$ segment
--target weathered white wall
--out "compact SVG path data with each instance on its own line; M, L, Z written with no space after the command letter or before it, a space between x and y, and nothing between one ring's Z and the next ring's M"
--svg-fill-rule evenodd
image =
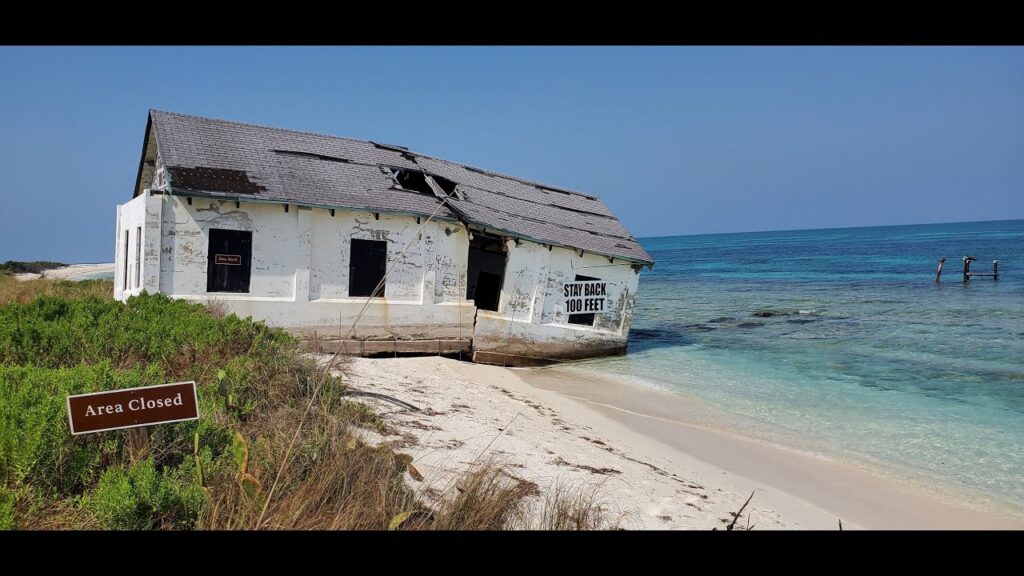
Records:
M639 275L628 262L617 260L611 263L607 257L586 253L581 257L577 251L557 247L549 248L529 241L520 240L518 244L510 240L505 243L508 251L508 263L498 312L479 310L475 329L473 347L487 362L486 353L545 359L576 358L624 351L633 314L633 306ZM594 326L569 325L562 292L564 281L574 281L577 274L597 278L607 283L607 311L596 315Z
M162 204L160 195L152 195L147 191L123 205L118 206L117 213L114 283L114 298L121 300L140 293L144 290L155 292L159 290L160 272L160 264L159 257L161 245L160 224ZM141 257L137 259L136 254L139 244L136 239L140 226L142 237L141 247L142 251ZM127 229L129 238L127 250L125 252L125 233ZM127 288L124 282L127 264ZM140 270L136 282L136 269L137 265Z
M161 230L163 238L161 259L160 292L175 297L206 297L209 238L209 229L249 231L253 233L250 291L246 294L216 292L208 295L221 300L263 300L295 301L294 283L299 254L298 229L299 211L292 205L287 214L281 205L259 204L245 204L236 209L235 202L194 198L190 207L185 198L163 194L164 207Z
M287 213L282 205L213 200L194 197L191 207L183 197L163 195L159 291L172 297L202 301L218 301L237 314L267 321L271 325L300 329L332 337L422 339L470 338L475 308L464 299L468 239L466 231L459 223L431 221L423 229L415 216L379 214L336 210L333 218L327 209L290 206ZM250 289L248 293L207 292L208 232L212 227L253 232ZM350 244L351 238L387 240L389 273L383 299L371 299L353 333L348 329L367 301L366 297L348 297Z
M417 340L472 338L478 361L505 361L505 355L538 359L564 359L625 352L639 275L628 262L557 247L551 248L525 240L506 240L508 259L498 312L479 311L465 297L469 241L467 231L460 223L434 220L421 228L422 217L348 211L290 206L287 213L282 205L213 200L195 197L191 206L184 197L146 193L117 208L115 298L123 299L144 289L177 298L206 302L220 301L233 313L324 337ZM207 292L208 233L211 228L251 231L253 235L250 293ZM350 243L353 238L388 241L388 273L384 299L348 296ZM568 324L562 291L563 282L574 280L577 274L598 278L607 283L607 311L597 315L594 327ZM143 263L140 286L134 286L135 228L143 225ZM129 266L129 290L121 290L125 257ZM124 229L130 230L128 253L124 254ZM354 331L348 329L361 311L363 315Z

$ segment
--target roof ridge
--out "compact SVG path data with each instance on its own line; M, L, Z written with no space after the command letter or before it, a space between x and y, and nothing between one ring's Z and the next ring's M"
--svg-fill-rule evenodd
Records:
M607 206L599 197L558 186L495 171L417 152L406 148L406 153L437 161L455 165L487 175L519 182L524 184L551 189L586 198ZM168 115L186 118L193 118L245 127L251 127L300 134L309 135L372 145L398 146L390 144L317 132L291 129L259 124L235 121L192 114L187 114L150 108L149 113L155 112Z
M162 114L187 118L194 118L245 127L265 129L291 133L309 135L374 145L375 143L371 141L317 132L292 129L253 123L242 122L192 114L187 114L162 110L151 108L150 112L156 112Z

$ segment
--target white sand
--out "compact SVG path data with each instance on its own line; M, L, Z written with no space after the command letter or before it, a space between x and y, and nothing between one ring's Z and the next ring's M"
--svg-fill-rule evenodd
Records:
M418 406L420 413L381 401L363 398L397 430L387 438L397 449L413 455L415 466L426 476L420 489L427 493L443 492L456 476L474 464L493 457L514 475L537 484L542 491L556 482L579 485L600 483L603 499L624 516L626 528L721 528L743 504L753 487L737 482L719 470L636 433L573 399L526 384L513 369L470 364L437 357L386 359L354 358L345 370L347 383L354 388L392 395ZM742 517L739 525L753 524L757 528L820 527L837 528L837 519L824 511L782 495L771 505L760 490Z
M114 268L114 263L97 263L95 264L73 264L65 267L44 271L41 273L28 273L16 274L15 278L21 281L25 281L42 278L57 280L75 280L88 275L113 272Z
M653 407L667 408L664 394L616 382L586 380L570 371L506 369L434 357L411 358L346 360L346 382L356 389L392 395L422 408L419 413L380 400L360 398L384 416L395 432L385 438L399 450L410 454L426 479L415 487L430 495L445 491L459 473L488 458L495 458L509 473L538 485L542 491L554 483L600 483L604 500L625 515L624 528L707 529L724 526L754 490L754 498L736 526L754 525L754 529L837 529L840 517L845 528L1021 528L1019 521L967 508L854 467L750 441L657 415Z

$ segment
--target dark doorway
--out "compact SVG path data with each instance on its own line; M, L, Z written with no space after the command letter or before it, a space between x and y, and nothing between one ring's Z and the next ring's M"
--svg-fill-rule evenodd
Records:
M499 304L502 285L502 279L501 275L483 271L479 271L477 275L477 283L474 298L478 307L496 312Z
M228 292L249 293L252 246L252 232L220 229L209 229L208 272L207 292Z
M595 313L585 313L581 314L570 314L568 317L568 323L580 325L593 326L595 319ZM577 274L575 277L575 281L599 281L599 278L586 276Z
M497 311L499 304L506 262L506 255L503 242L501 238L489 236L474 232L469 248L467 276L467 289L466 298L475 301L477 308L486 310Z
M365 296L384 297L385 291L385 278L387 258L387 241L353 239L351 243L349 275L349 297Z

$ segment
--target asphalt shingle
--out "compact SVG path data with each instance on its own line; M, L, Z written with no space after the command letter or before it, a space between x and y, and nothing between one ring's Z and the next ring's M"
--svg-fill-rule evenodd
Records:
M234 198L247 196L264 200L317 206L406 213L466 222L524 238L653 265L652 258L599 198L429 156L394 146L306 132L258 126L154 110L149 111L159 153L170 176L171 192L178 194L191 192ZM448 198L445 206L437 196L401 189L380 167L416 170L458 183L458 194Z

